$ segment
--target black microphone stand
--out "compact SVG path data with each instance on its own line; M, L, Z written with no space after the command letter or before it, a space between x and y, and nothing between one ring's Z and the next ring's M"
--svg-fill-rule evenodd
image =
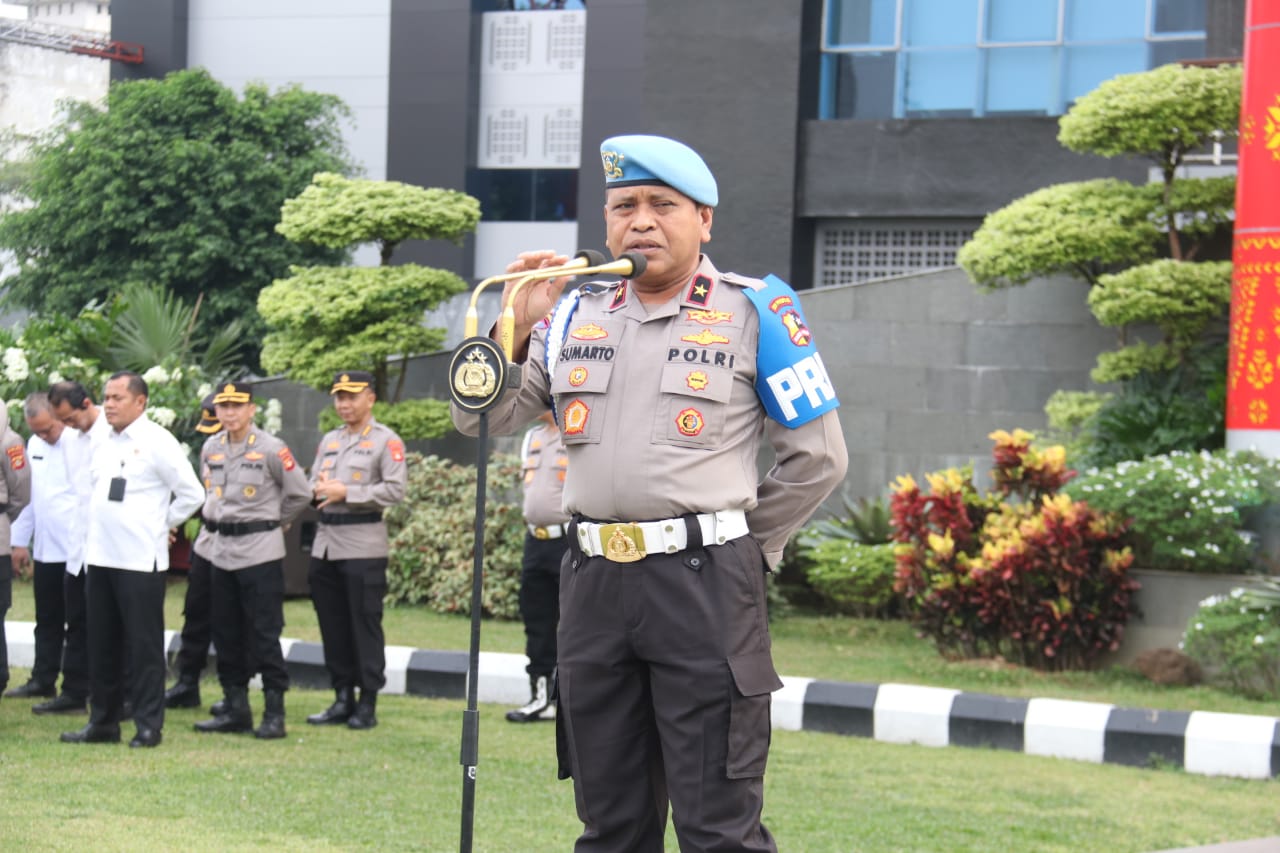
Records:
M472 337L465 340L454 350L449 369L451 397L460 408L479 415L479 428L477 438L477 481L475 506L470 640L467 683L467 706L463 716L460 762L463 766L460 853L471 853L473 840L475 794L478 760L479 713L477 709L483 578L484 526L487 479L488 438L488 411L498 403L508 384L508 360L495 342L485 337Z

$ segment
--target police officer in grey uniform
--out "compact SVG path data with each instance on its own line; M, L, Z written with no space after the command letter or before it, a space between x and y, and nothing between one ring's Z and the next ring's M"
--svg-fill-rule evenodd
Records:
M285 737L284 693L290 685L280 645L283 616L285 543L282 529L310 502L311 489L286 443L254 426L255 407L250 384L230 381L215 392L213 405L224 430L206 441L201 452L201 474L207 493L202 516L211 535L207 555L212 568L211 589L213 637L219 677L225 695L226 711L194 726L200 732L247 732L253 727L246 687L251 677L260 671L264 692L264 714L255 735L266 740Z
M196 707L201 704L199 682L208 658L208 652L212 637L210 591L212 568L208 558L212 535L203 520L196 539L192 544L183 611L183 625L180 635L180 646L174 660L178 678L174 685L165 692L165 708L181 708ZM194 429L203 435L213 436L223 429L214 409L214 394L210 393L203 398L201 405L201 418ZM224 699L214 703L210 712L217 716L225 712L226 704Z
M519 597L519 608L526 636L527 672L530 678L531 698L527 704L506 714L506 720L520 723L555 719L555 706L551 700L551 682L556 663L556 633L559 615L559 581L562 561L567 550L569 519L562 506L564 481L567 473L567 455L557 426L550 412L544 412L539 418L539 424L526 433L521 452L524 490L523 512L527 527L523 550Z
M322 636L325 661L335 692L335 702L322 712L308 716L308 724L346 724L350 729L367 730L376 726L376 694L385 684L385 641L382 624L389 546L381 511L403 500L407 478L404 443L394 432L374 419L371 411L376 398L372 373L352 370L336 374L331 390L336 411L345 425L324 435L310 473L319 519L308 578Z
M4 454L0 459L0 693L7 687L10 675L4 621L12 601L13 568L10 543L11 535L10 526L18 517L31 498L31 470L27 460L23 439L9 425L6 411L3 428L0 432L0 451Z
M770 737L770 693L782 686L772 663L766 612L765 574L779 560L787 539L842 480L848 463L833 390L793 291L777 278L758 280L718 271L700 249L709 238L718 188L704 161L684 144L657 136L624 136L604 141L606 243L613 254L640 253L648 263L641 274L620 283L590 285L565 294L566 277L506 288L516 317L516 360L523 362L520 386L488 413L494 433L511 432L552 402L569 456L564 504L574 517L561 583L558 672L561 775L572 775L582 831L575 849L661 851L669 805L682 850L777 850L761 820L764 776ZM569 259L546 251L523 253L509 272L559 266ZM761 480L756 473L760 438L770 442L776 462ZM474 435L478 418L454 407L455 424Z

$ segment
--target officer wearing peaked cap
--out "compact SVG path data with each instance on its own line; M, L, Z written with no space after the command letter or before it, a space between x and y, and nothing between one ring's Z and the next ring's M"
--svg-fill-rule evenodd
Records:
M289 680L280 645L283 617L285 543L282 529L310 503L310 486L288 447L279 439L253 425L256 408L248 383L228 381L216 391L212 402L223 431L207 439L201 451L201 474L207 494L202 517L210 536L208 556L212 568L211 587L213 637L219 678L224 694L224 708L211 719L194 724L198 732L246 732L253 728L247 689L250 678L261 673L265 708L255 736L266 740L285 737L284 698Z
M355 370L337 373L331 388L335 409L344 424L321 439L311 471L311 483L320 515L308 577L322 636L325 661L335 692L335 701L328 709L308 717L309 724L346 724L350 729L367 730L376 726L376 695L385 683L385 640L382 624L389 546L382 511L403 500L407 478L404 443L392 430L373 419L372 410L376 398L373 374Z
M844 477L847 458L832 387L794 292L778 278L755 279L718 271L700 249L709 240L719 188L700 155L676 140L641 135L612 137L602 143L607 244L612 254L639 253L647 265L633 278L565 292L568 278L522 286L513 302L522 383L487 415L493 433L513 432L551 402L569 455L563 502L573 518L561 583L558 670L561 775L572 775L583 832L575 849L661 851L669 806L681 850L777 850L762 821L763 784L770 734L770 693L782 686L771 661L764 577L791 535ZM516 272L563 264L568 258L543 251L522 253L507 269ZM761 436L774 448L775 466L757 482L756 462ZM478 418L454 406L455 425L474 434Z
M210 589L212 568L208 558L212 535L202 518L200 531L192 545L183 610L183 625L180 636L180 646L175 658L178 681L165 692L165 707L170 708L198 707L201 703L199 683L208 658L208 651L212 638ZM214 394L210 392L201 401L201 418L194 429L206 437L216 435L223 428L215 413ZM215 714L225 708L225 703L215 703Z

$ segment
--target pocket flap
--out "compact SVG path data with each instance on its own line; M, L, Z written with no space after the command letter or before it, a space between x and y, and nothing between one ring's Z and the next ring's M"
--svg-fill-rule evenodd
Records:
M738 690L744 696L754 696L768 694L782 688L783 684L776 672L769 651L764 651L729 658L728 663Z
M734 375L731 370L694 364L670 363L663 367L660 389L662 393L682 396L708 399L717 402L726 402L730 399Z
M613 367L612 363L600 361L586 362L566 362L562 359L556 367L551 386L552 393L556 395L569 395L581 393L602 393L607 389Z

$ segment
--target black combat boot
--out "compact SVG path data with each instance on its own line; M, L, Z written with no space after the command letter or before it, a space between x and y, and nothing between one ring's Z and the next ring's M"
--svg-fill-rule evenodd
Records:
M337 688L335 693L336 697L334 703L324 711L307 717L307 723L315 725L338 724L347 722L355 708L354 692L352 687Z
M164 707L169 708L189 708L198 707L201 703L198 677L195 678L181 674L178 681L164 693Z
M362 690L358 704L347 721L347 727L356 730L366 730L374 728L377 724L375 712L376 708L376 691Z
M225 688L227 707L226 713L207 720L195 723L194 727L196 731L207 733L239 733L248 732L253 729L252 716L248 700L247 688L243 687Z
M284 691L276 689L266 689L264 693L264 711L261 724L255 732L255 736L260 739L278 739L286 737L284 701Z
M216 716L224 715L227 711L228 706L225 694L222 698L216 701L210 706L209 711L211 715Z
M555 719L556 708L550 697L549 677L544 675L530 677L531 695L530 702L520 708L507 712L506 719L511 722L524 723Z

